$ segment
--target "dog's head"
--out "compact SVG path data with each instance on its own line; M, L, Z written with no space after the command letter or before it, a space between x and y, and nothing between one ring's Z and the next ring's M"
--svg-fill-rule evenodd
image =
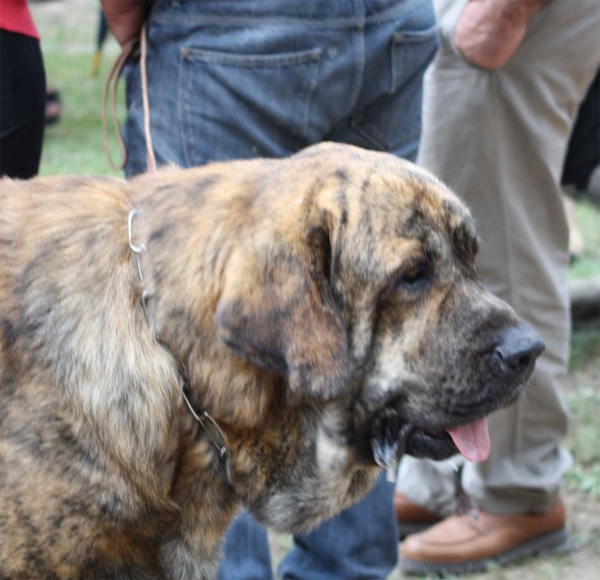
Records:
M427 172L395 157L327 144L290 159L280 173L286 181L273 188L270 214L238 247L228 264L227 281L217 312L220 339L252 362L286 376L290 390L309 399L325 401L358 392L360 412L367 416L383 406L393 407L404 422L433 433L469 423L518 398L544 345L538 335L507 304L491 295L481 284L474 263L478 247L474 223L466 207L444 185ZM416 433L406 452L425 457L441 458L457 451L452 445L440 445L423 433Z
M484 416L514 401L522 391L544 346L540 338L508 305L490 294L481 284L474 263L478 245L473 220L460 200L431 174L393 156L336 145L321 145L273 165L260 176L252 202L244 207L249 216L240 222L237 244L229 252L216 311L217 337L244 360L280 379L285 395L267 410L252 439L241 435L233 446L232 482L261 519L284 529L300 530L358 499L376 479L375 463L392 464L404 453L441 460L460 451L470 460L484 460L490 449Z

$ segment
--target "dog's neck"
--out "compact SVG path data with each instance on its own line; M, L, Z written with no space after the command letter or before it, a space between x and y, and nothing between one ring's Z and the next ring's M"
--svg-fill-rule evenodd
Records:
M192 416L202 428L206 437L216 450L221 463L226 464L228 459L227 439L221 428L206 410L195 409L190 400L190 391L187 371L180 359L171 353L168 345L161 339L160 334L155 333L156 340L162 344L171 355L177 363L181 387L181 395ZM143 275L144 270L151 272L147 249L144 243L136 243L134 232L134 219L142 214L140 210L132 209L128 217L128 243L135 262L138 278L140 294L140 304L148 325L152 327L153 318L151 314L153 291L148 289L148 279Z
M215 313L223 284L223 274L231 249L231 245L238 237L234 223L222 221L219 200L208 206L197 207L182 187L172 187L167 172L164 188L152 186L153 195L148 195L145 188L135 188L132 201L140 213L134 218L132 236L135 246L144 245L147 251L139 256L144 282L139 288L140 299L144 289L148 294L147 315L152 332L166 345L185 372L190 391L190 400L195 409L206 410L222 425L228 422L250 427L256 426L270 407L280 404L282 392L281 377L254 367L233 353L228 347L218 340Z

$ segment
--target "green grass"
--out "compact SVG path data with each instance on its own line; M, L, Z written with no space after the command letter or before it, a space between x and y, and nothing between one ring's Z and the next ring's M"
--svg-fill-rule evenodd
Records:
M600 476L600 426L597 421L600 416L600 393L597 386L580 385L575 392L567 394L566 399L571 415L571 427L569 436L567 440L567 445L570 449L577 464L584 468L591 468L593 473Z
M600 499L600 466L598 465L592 466L587 468L583 468L576 465L567 472L565 482L567 489L575 490L595 497ZM596 435L596 443L598 442L598 438Z
M567 474L565 483L568 489L577 491L600 498L600 336L597 329L573 332L571 344L570 373L575 380L570 381L575 385L565 396L571 417L569 433L566 442L567 447L573 455L574 464Z
M595 325L591 328L577 329L573 331L571 339L571 352L570 357L569 372L573 373L586 366L592 366L592 372L596 373L596 377L600 382L600 328ZM594 386L598 387L598 383Z
M85 173L111 175L122 175L111 169L104 152L101 113L103 80L106 76L110 64L105 57L99 77L93 79L90 74L91 50L89 54L67 54L49 52L45 54L47 77L54 87L60 90L62 103L62 118L58 124L47 128L46 132L40 173L44 175L59 174L80 174ZM111 117L109 117L109 141L114 160L118 162L119 152ZM120 119L124 118L125 113L123 89L120 85L118 114Z
M579 279L588 278L600 275L600 208L589 201L582 200L575 203L575 220L584 238L585 244L583 255L572 264L569 273L569 279Z
M40 175L65 174L89 174L119 175L123 173L112 170L107 161L103 145L101 114L103 84L112 63L120 50L111 36L105 44L100 72L96 78L91 76L92 57L95 50L96 27L98 22L99 3L92 0L86 0L75 3L32 4L32 12L42 39L42 46L47 80L52 87L60 91L62 106L62 118L58 124L46 128ZM118 146L109 116L109 142L114 159L118 160ZM124 88L121 81L118 96L118 115L121 120L125 119Z

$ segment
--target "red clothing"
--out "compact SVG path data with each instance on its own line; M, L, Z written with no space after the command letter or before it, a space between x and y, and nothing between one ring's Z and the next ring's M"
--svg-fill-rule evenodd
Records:
M29 36L39 40L39 36L28 7L27 0L0 0L0 29Z

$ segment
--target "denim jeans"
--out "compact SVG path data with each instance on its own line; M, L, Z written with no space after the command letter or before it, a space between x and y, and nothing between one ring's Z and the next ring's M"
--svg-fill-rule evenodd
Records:
M438 46L437 28L431 0L288 0L191 1L156 1L149 18L147 63L152 138L157 164L175 163L184 167L237 158L284 157L312 144L327 140L383 151L415 160L421 131L422 77ZM279 575L285 578L385 578L395 566L397 558L397 531L392 505L393 486L382 479L364 500L308 534L294 538L294 546L279 568ZM225 580L273 577L266 533L247 513L234 523L225 541L225 556L219 575ZM128 152L127 177L144 172L146 161L139 63L130 62L126 72L128 114L124 129Z
M216 160L239 158L287 156L307 146L326 140L343 142L415 159L421 130L422 76L438 45L437 28L431 0L262 0L202 1L157 0L148 20L148 55L147 66L152 139L158 165L172 162L181 166L195 166ZM127 177L144 171L146 162L139 66L133 61L126 70L128 116L123 130L128 150Z
M293 547L278 567L278 577L284 580L332 580L366 578L386 579L396 565L398 549L398 532L392 501L395 486L387 481L383 474L374 489L359 503L326 522L309 534L295 536ZM273 579L267 534L262 527L246 512L234 522L227 534L224 549L224 557L219 570L219 580Z

